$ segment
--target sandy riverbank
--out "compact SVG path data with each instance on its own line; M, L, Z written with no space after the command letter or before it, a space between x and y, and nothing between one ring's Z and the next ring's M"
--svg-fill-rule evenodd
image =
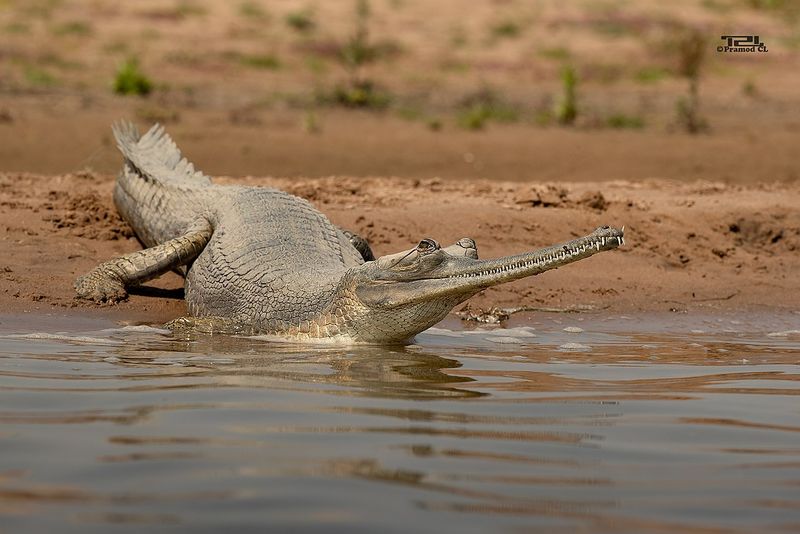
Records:
M540 276L494 288L470 300L472 307L591 308L622 312L684 310L796 309L800 300L800 211L800 184L783 184L750 186L662 181L540 184L482 181L409 180L396 178L364 178L282 179L276 178L217 178L217 182L276 186L310 200L335 223L359 232L370 241L377 255L399 251L428 236L448 245L464 235L476 239L482 258L508 255L567 240L603 224L626 225L626 247ZM180 294L182 279L170 273L117 306L100 306L73 299L72 280L102 261L140 248L128 225L117 216L110 196L114 177L87 173L56 176L7 173L0 175L0 312L57 312L107 314L122 320L158 322L186 313Z

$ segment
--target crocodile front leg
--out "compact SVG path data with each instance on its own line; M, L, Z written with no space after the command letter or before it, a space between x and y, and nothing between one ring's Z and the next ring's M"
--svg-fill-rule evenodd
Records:
M74 286L79 297L100 302L116 302L127 298L126 288L132 287L157 277L166 272L191 262L200 254L210 239L213 232L211 225L207 220L201 219L192 224L185 234L157 246L125 255L119 258L103 263L85 275L76 280Z

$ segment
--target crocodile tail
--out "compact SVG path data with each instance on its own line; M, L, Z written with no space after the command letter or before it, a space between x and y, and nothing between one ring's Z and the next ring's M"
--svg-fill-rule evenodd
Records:
M193 188L210 186L212 182L210 177L195 169L194 165L181 155L180 150L161 125L156 124L141 137L135 125L126 121L120 121L113 124L112 129L119 149L122 153L129 168L136 174L148 181L184 188Z

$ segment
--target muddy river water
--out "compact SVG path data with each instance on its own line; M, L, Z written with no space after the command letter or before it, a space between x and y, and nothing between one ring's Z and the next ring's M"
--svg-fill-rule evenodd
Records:
M482 327L469 331L452 319L420 335L413 345L393 348L289 345L248 338L205 336L181 339L151 326L123 326L96 319L49 316L0 316L0 532L53 532L266 531L417 532L752 532L800 530L800 313L767 314L627 316L592 314L538 314L514 320L504 328Z

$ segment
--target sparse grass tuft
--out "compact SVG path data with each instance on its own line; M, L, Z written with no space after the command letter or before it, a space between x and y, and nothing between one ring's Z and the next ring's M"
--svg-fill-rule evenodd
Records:
M31 28L29 24L23 22L15 21L7 24L4 29L8 34L28 34L31 32Z
M641 83L652 83L657 82L669 76L669 72L665 68L654 66L647 66L637 70L634 76L635 80Z
M44 65L64 70L75 70L83 68L85 65L81 62L70 59L68 60L53 52L43 54L38 57L38 62L40 65Z
M608 127L618 129L644 129L645 123L642 117L620 113L616 113L606 118L606 123Z
M427 128L432 131L439 131L443 128L443 124L441 119L437 117L429 117L425 122Z
M515 122L519 120L519 112L517 108L506 101L489 88L483 88L462 100L457 115L457 122L460 127L471 130L481 130L490 122Z
M103 45L103 51L110 54L123 54L129 52L129 46L127 42L123 40L114 40Z
M131 57L121 64L116 73L113 84L113 89L115 93L123 95L129 95L146 96L153 90L153 83L140 69L138 59Z
M572 55L571 51L567 48L563 47L554 47L541 49L538 52L539 55L544 58L556 61L565 61L571 59Z
M203 16L207 15L208 11L206 7L202 5L196 0L184 0L179 2L175 8L175 10L179 17L186 18L192 16Z
M313 14L308 8L304 10L294 11L287 14L285 20L287 25L294 30L300 33L310 33L315 29L316 25Z
M764 11L781 10L786 9L794 3L794 0L746 0L746 4L750 7L757 10L766 10Z
M52 30L54 34L63 36L67 35L80 36L86 36L93 33L93 28L88 22L82 21L71 21L55 26Z
M62 4L63 0L27 0L24 2L20 2L21 12L32 17L44 19L49 19L52 15L53 11Z
M42 87L51 87L58 84L58 79L46 70L33 65L26 65L24 69L24 75L27 82L33 86Z
M490 28L490 34L496 38L515 38L520 36L522 32L522 28L520 24L513 20L505 20L494 23Z
M441 117L428 115L424 109L414 104L407 104L397 108L396 111L397 115L401 118L410 121L422 121L428 129L432 131L438 131L442 129L443 125Z
M371 12L369 0L356 0L355 7L355 25L354 30L344 45L335 48L337 52L336 56L347 72L348 76L347 82L336 87L333 92L332 97L323 99L346 107L372 109L384 109L389 106L392 98L388 92L379 88L377 84L363 73L367 64L396 52L396 45L390 42L376 45L371 42L369 36L369 23Z
M573 66L565 66L562 70L561 76L562 84L562 95L555 109L555 117L558 122L563 125L573 125L578 115L577 96L576 90L577 82L577 75Z
M742 88L742 93L746 96L751 98L755 98L759 96L760 92L754 80L748 79L743 83Z
M316 75L320 75L324 73L328 70L328 66L324 59L316 55L311 55L306 58L305 62L306 66L312 73Z
M699 114L699 84L701 70L704 62L707 45L706 35L699 30L686 28L678 32L677 37L678 65L679 73L689 81L688 96L679 98L676 104L677 121L690 135L708 130L708 124Z
M552 110L548 108L549 109L541 109L536 111L533 118L533 122L538 126L548 126L552 124L554 118Z
M371 80L363 80L351 83L345 86L339 86L334 89L332 101L345 107L356 108L379 110L387 108L391 102L391 95L387 92L380 89Z
M396 109L397 116L405 120L414 121L422 119L425 116L423 111L420 107L408 105L403 105Z
M168 124L180 122L180 114L176 109L157 105L147 105L136 108L135 115L140 119L146 122L153 123L157 122L163 124Z
M367 64L375 61L393 58L403 52L400 44L393 40L386 39L375 42L371 39L369 26L371 15L371 8L368 0L356 0L355 9L355 21L353 33L348 38L346 43L338 48L338 58L353 75L358 76L359 70Z
M247 0L241 3L238 11L240 16L256 21L264 22L270 19L268 12L264 9L262 5L256 2Z
M697 102L690 96L688 97L679 97L676 102L675 109L676 111L677 123L689 133L694 134L705 132L709 129L709 125L705 119L699 116L697 109Z
M280 61L278 60L276 56L269 54L257 54L253 55L242 55L239 59L239 61L242 65L259 69L276 70L281 67Z
M322 128L319 120L315 112L311 110L306 110L303 116L302 123L302 127L305 132L309 134L316 134L321 133Z
M463 26L457 25L452 27L450 31L449 39L451 46L457 48L461 48L468 44L469 40L468 35L466 30Z
M800 15L800 3L795 0L745 0L748 5L754 9L772 13L789 22L796 22Z

